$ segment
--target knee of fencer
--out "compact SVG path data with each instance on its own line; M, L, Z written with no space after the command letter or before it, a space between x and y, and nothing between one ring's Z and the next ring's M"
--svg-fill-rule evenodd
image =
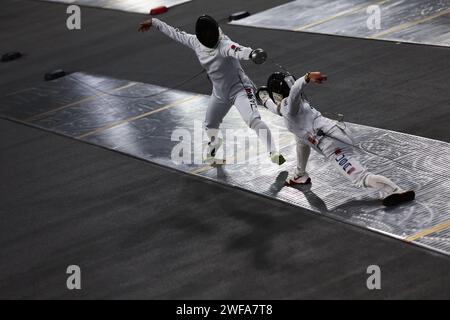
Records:
M366 181L368 176L370 176L370 173L365 173L367 174L361 174L359 178L355 179L354 183L357 187L362 188L367 188Z
M377 189L382 188L385 183L385 177L379 175L368 173L364 180L364 187L373 188Z
M352 157L346 152L345 148L341 148L340 146L329 150L330 154L329 159L338 170L344 173L344 174L355 186L360 187L364 187L366 178L370 174L356 159Z
M366 178L366 182L367 186L373 186L377 184L382 182L384 177L380 175L372 174L368 174Z

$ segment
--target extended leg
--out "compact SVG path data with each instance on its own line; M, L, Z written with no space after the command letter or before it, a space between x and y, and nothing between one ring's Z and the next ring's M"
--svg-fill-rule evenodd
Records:
M415 192L411 190L406 191L401 188L389 179L383 176L379 175L369 174L365 180L365 186L378 189L383 194L387 195L383 200L383 204L386 206L393 206L405 202L411 201L415 199Z
M298 175L302 175L306 173L306 168L310 154L310 150L311 150L310 146L306 145L302 143L296 137L297 143L296 147L297 161L297 165L296 172Z
M218 138L220 124L222 123L223 119L231 108L231 104L222 101L213 95L210 98L208 108L206 112L205 119L205 129L209 139L208 145L207 156L206 161L208 162L213 160L216 154L222 143L222 139Z
M329 163L344 177L350 181L355 185L359 187L365 187L364 181L369 174L368 170L354 157L353 150L350 138L338 128L336 128L330 131L330 135L323 138L319 143L318 147L321 151Z
M312 181L311 180L307 172L306 173L306 168L310 154L310 146L303 144L296 136L297 145L296 143L297 166L294 173L293 177L288 178L287 182L289 185L308 184Z
M364 185L366 187L374 188L386 195L403 191L401 188L389 179L388 178L381 175L377 175L369 173L367 177L365 178Z
M284 157L277 152L271 131L270 130L266 123L262 121L259 113L257 107L256 100L252 89L247 89L242 91L236 96L235 101L235 105L239 112L241 116L248 126L255 131L257 135L260 140L264 145L269 152L271 156L272 161L281 165L285 161Z
M321 150L325 156L340 173L358 187L368 187L377 189L384 197L383 204L387 206L396 205L405 202L413 200L415 196L414 191L405 191L389 179L383 176L370 173L353 155L353 148L351 139L339 128L334 128L327 137L323 138L319 145Z

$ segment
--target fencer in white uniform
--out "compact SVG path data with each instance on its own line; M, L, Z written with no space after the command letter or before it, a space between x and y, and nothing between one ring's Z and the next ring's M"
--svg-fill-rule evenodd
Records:
M269 77L267 86L259 89L257 93L258 102L274 113L283 117L287 129L294 134L296 139L297 166L293 174L287 181L290 185L311 183L311 179L306 170L311 148L323 155L329 163L348 180L358 187L368 187L378 189L384 197L383 204L389 206L413 200L415 196L414 191L405 191L392 181L384 176L372 174L361 164L355 156L353 141L347 129L335 121L325 117L307 101L303 92L304 87L311 81L321 83L328 78L319 72L311 72L297 80L292 76L277 71Z
M141 23L140 31L146 31L153 25L160 31L172 39L194 50L202 67L206 70L213 87L205 118L205 128L209 139L207 155L207 160L211 161L222 143L222 139L218 138L220 124L233 105L235 105L245 123L254 130L266 148L273 162L281 165L285 160L277 151L270 129L261 119L257 106L253 83L241 68L240 60L252 60L258 64L263 63L268 55L262 50L241 46L222 33L216 21L210 16L204 15L198 18L196 25L196 35L186 33L154 18Z

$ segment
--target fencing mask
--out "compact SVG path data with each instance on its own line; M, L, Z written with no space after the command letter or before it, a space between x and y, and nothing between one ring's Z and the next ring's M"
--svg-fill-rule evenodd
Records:
M220 33L218 24L215 19L210 16L206 15L202 15L197 19L195 31L196 31L196 36L200 43L209 48L215 48L219 40Z
M270 97L273 101L277 103L281 102L281 100L289 96L290 91L290 87L286 81L285 78L289 75L281 72L276 72L269 76L267 83L267 87Z

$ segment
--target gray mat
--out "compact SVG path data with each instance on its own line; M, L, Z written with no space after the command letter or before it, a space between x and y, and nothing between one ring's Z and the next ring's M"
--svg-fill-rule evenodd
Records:
M119 10L120 11L137 13L148 14L152 8L155 8L163 5L168 7L168 8L191 1L192 0L99 0L101 1L95 0L41 0L43 1L56 2L60 3L73 4L83 6L97 7L107 9Z
M163 87L91 75L83 73L76 73L64 78L3 98L0 104L0 114L5 118L10 118L153 162L216 181L297 206L434 250L448 255L450 251L450 200L450 178L449 174L450 144L440 141L371 127L348 123L357 143L359 156L371 171L388 176L405 188L416 189L417 197L416 202L390 209L384 208L378 199L379 195L374 191L356 188L350 185L316 154L312 154L308 169L313 179L312 187L305 189L297 189L283 186L288 171L293 169L295 161L295 143L291 134L284 129L282 119L261 109L262 117L278 135L278 142L288 161L285 165L279 167L270 163L265 153L258 153L253 147L248 154L245 150L245 141L236 142L237 153L246 157L251 164L229 164L219 167L186 163L174 163L171 159L172 148L180 142L171 136L176 129L193 132L195 121L201 125L208 101L207 96L174 90L166 91ZM248 136L251 143L257 140L254 133L248 130L236 110L232 109L224 121L223 128L239 131L241 136Z
M332 1L322 0L312 2L307 0L297 0L276 7L232 23L237 25L286 30L327 34L374 39L444 46L450 46L450 0L413 0L409 1L387 0L336 0ZM373 11L366 11L370 5L378 5L380 9L380 29L373 28L369 29L367 21Z

